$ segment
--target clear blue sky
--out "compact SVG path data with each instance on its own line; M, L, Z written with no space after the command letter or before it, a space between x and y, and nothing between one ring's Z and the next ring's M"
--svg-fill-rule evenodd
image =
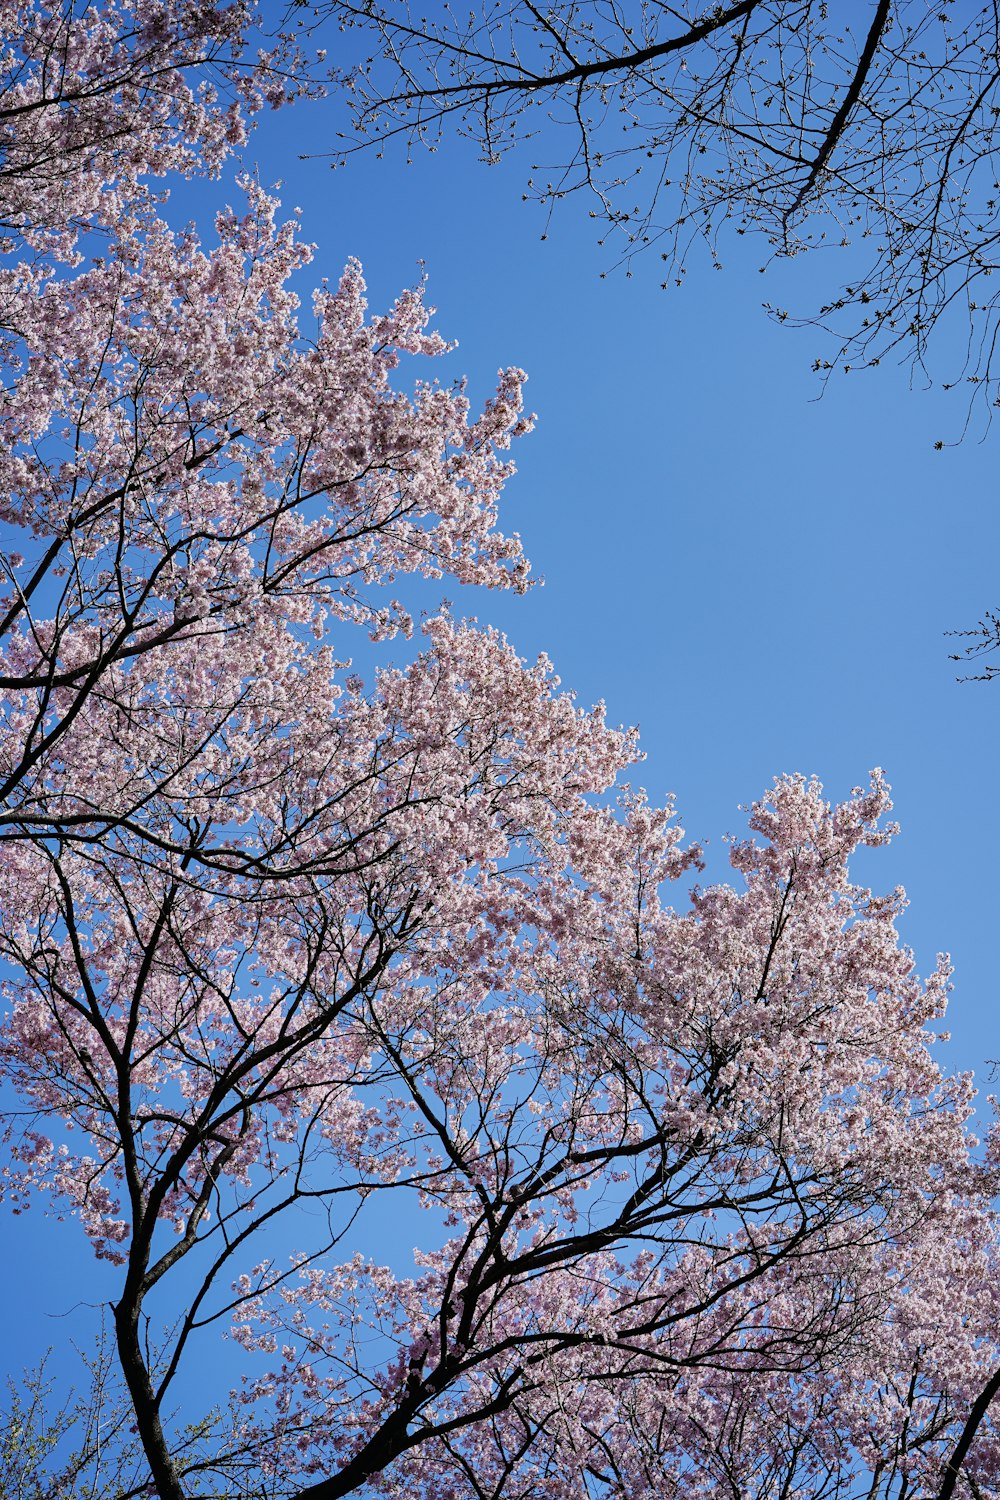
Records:
M310 279L335 278L350 254L363 261L376 310L426 268L438 328L461 343L438 373L469 375L473 397L486 395L499 365L523 364L539 428L518 446L519 475L508 486L504 525L519 530L544 586L523 599L451 592L458 608L501 626L524 656L544 650L583 703L604 697L612 720L640 724L647 759L640 775L654 798L674 790L688 834L709 843L709 878L725 878L724 834L744 827L739 807L763 792L776 772L815 773L840 797L879 763L891 778L902 835L859 869L878 888L904 883L912 901L902 932L926 972L941 948L956 962L950 1065L980 1069L1000 1052L996 939L1000 685L956 685L944 634L1000 602L996 476L999 433L936 453L932 443L961 429L964 397L911 389L906 367L834 378L821 401L810 361L825 350L821 335L772 326L760 302L806 303L839 274L835 253L758 274L764 246L736 241L721 273L695 263L682 292L661 293L656 260L601 281L607 261L582 204L564 204L543 243L538 211L520 203L523 172L516 163L487 170L459 145L413 160L360 156L339 172L297 153L321 149L334 128L328 105L301 106L263 120L248 151L266 184L283 177L285 205L301 205L305 235L319 244ZM78 1299L103 1295L83 1235L33 1213L4 1227L4 1246L23 1294L7 1314L9 1369L84 1330L78 1317L60 1318ZM208 217L224 187L188 192L182 207Z
M996 502L999 429L937 452L933 442L959 435L966 396L918 388L906 366L834 376L823 395L810 363L828 349L820 332L775 326L762 311L762 301L809 308L849 267L835 250L761 271L763 243L734 240L722 272L694 263L683 290L660 291L657 258L601 280L608 260L582 202L561 205L543 242L540 212L520 201L524 175L517 163L486 169L461 142L413 161L360 155L338 172L296 153L322 149L330 106L311 105L265 120L252 146L265 183L284 178L283 202L302 207L304 232L319 244L314 273L335 277L348 254L361 258L377 309L425 265L438 328L460 342L440 372L468 374L474 395L486 393L498 365L522 364L539 427L517 446L518 473L507 489L505 523L519 530L544 586L524 598L458 595L458 606L502 626L525 656L544 649L583 702L604 697L613 720L640 724L647 759L641 776L654 797L674 790L688 833L711 842L710 877L725 876L724 833L742 829L740 809L785 770L814 773L839 797L881 764L892 782L901 835L889 849L872 854L861 873L879 887L903 883L912 897L903 932L925 970L941 948L955 957L954 1060L966 1067L1000 1053L995 955L999 813L995 733L1000 720L1000 685L957 685L945 631L974 622L1000 599ZM960 350L944 339L938 352L941 374L950 377Z

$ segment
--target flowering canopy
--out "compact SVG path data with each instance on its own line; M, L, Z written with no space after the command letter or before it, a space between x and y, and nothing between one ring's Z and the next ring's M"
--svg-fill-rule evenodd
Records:
M883 778L832 808L816 783L786 776L751 813L752 840L732 850L739 886L699 889L679 912L663 896L698 860L666 808L621 787L637 742L564 694L546 659L528 666L499 635L440 614L424 623L421 654L365 683L348 669L351 636L410 633L404 581L414 574L523 590L528 565L497 519L510 442L529 428L516 369L477 415L462 389L398 383L402 357L443 353L418 288L372 318L358 265L316 292L306 327L291 282L310 256L272 197L244 178L244 209L219 211L211 244L168 228L149 183L166 172L218 171L250 108L286 97L287 42L245 64L246 11L168 0L155 11L112 2L99 11L20 6L0 85L0 321L4 330L0 499L7 538L0 620L0 944L8 1009L0 1050L12 1108L5 1190L16 1207L39 1192L72 1209L98 1254L116 1268L115 1343L143 1454L130 1493L446 1497L841 1494L856 1484L934 1486L997 1362L993 1330L994 1227L969 1155L970 1081L943 1076L927 1049L948 988L945 966L921 983L894 930L902 896L877 897L849 881L849 856L887 837ZM177 1431L186 1364L219 1324L246 1353L246 1373L227 1410ZM994 1437L977 1424L961 1483L994 1484ZM388 1212L422 1241L413 1259L383 1245ZM151 1353L147 1319L170 1324Z

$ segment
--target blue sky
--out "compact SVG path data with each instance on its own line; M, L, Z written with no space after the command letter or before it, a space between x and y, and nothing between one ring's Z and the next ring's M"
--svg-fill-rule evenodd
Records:
M458 609L500 626L526 657L544 650L583 703L604 697L612 721L640 724L647 758L640 777L655 799L673 790L688 834L709 844L709 878L726 878L724 836L745 826L740 810L783 771L814 773L839 797L881 764L891 780L902 833L891 847L868 856L858 873L880 889L903 883L912 899L902 930L926 973L940 948L952 952L956 970L948 1063L981 1071L1000 1050L995 948L999 819L995 744L1000 685L957 685L944 634L1000 602L995 464L1000 431L935 453L933 443L961 431L964 396L912 388L907 367L834 378L822 398L810 362L827 349L819 333L775 327L760 310L763 299L805 306L829 290L840 269L833 252L758 273L765 247L743 240L723 248L724 271L695 261L682 291L660 292L657 261L637 261L633 278L598 275L610 263L580 202L562 205L543 242L539 211L520 202L524 172L516 161L488 170L458 144L433 155L359 156L338 172L297 153L322 149L335 123L322 103L264 118L247 154L266 184L284 178L284 204L302 206L304 233L319 246L310 278L336 277L348 255L361 258L376 311L425 268L438 328L460 346L438 366L442 378L467 373L474 398L487 395L499 365L522 364L539 428L519 445L503 523L519 531L544 585L523 599L450 590ZM14 1370L82 1326L61 1316L80 1299L105 1295L80 1231L43 1223L36 1211L3 1231L12 1266L33 1265L8 1324L8 1366ZM226 192L219 186L188 191L176 209L206 215ZM957 349L939 349L943 375Z
M977 1067L1000 1051L994 949L998 812L995 737L1000 685L957 684L945 631L973 623L1000 598L995 431L934 451L961 434L965 393L929 390L903 365L833 377L823 393L811 361L829 350L822 333L774 325L761 308L764 300L807 310L849 272L845 256L830 250L760 270L767 247L743 238L723 247L724 270L694 261L683 289L662 292L656 256L600 279L609 262L582 200L561 205L542 241L543 216L521 200L523 164L486 168L459 142L433 155L357 156L342 170L296 157L332 137L330 106L310 104L264 120L252 146L264 182L284 178L283 201L302 208L304 232L318 243L314 274L335 276L348 254L362 260L376 309L425 267L438 328L460 342L439 373L468 374L473 394L484 395L499 365L522 364L539 427L517 446L518 473L507 490L505 524L519 531L544 586L523 599L452 592L459 608L503 627L525 656L544 649L582 702L604 697L612 720L640 724L647 759L640 775L654 798L673 790L690 836L709 841L711 879L726 875L723 834L743 828L740 809L785 770L815 773L839 797L881 764L892 782L901 835L890 848L870 855L859 873L879 888L904 883L912 900L903 931L925 971L942 948L956 961L953 1065ZM944 332L937 354L941 378L950 378L960 355L959 329Z

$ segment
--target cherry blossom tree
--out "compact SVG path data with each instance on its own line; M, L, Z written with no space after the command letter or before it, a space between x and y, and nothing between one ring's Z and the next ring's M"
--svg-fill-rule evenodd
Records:
M418 287L373 317L356 264L301 311L297 288L310 252L269 194L244 177L241 208L220 207L210 240L169 229L161 205L165 174L220 170L248 109L286 98L284 42L248 61L249 13L173 3L140 12L121 2L101 11L24 5L4 56L1 491L7 545L0 656L0 954L7 1011L0 1040L7 1120L4 1192L15 1211L40 1198L73 1218L114 1277L114 1352L129 1407L109 1494L147 1495L519 1497L689 1495L903 1495L956 1483L983 1494L998 1482L988 1398L995 1366L993 1163L972 1160L970 1079L943 1075L929 1051L948 985L946 965L921 982L895 931L902 893L879 897L851 882L847 861L889 836L883 778L832 807L816 783L784 776L751 812L751 839L732 848L735 879L667 905L666 892L698 864L672 814L627 787L637 739L563 693L548 661L526 664L500 635L440 612L423 623L421 649L362 678L348 659L356 641L409 635L413 575L523 591L528 573L518 540L497 529L510 443L529 428L516 369L477 414L462 389L399 376L405 357L444 354ZM235 1388L198 1410L185 1374L224 1332L242 1366ZM84 1458L95 1494L101 1454L87 1436Z

